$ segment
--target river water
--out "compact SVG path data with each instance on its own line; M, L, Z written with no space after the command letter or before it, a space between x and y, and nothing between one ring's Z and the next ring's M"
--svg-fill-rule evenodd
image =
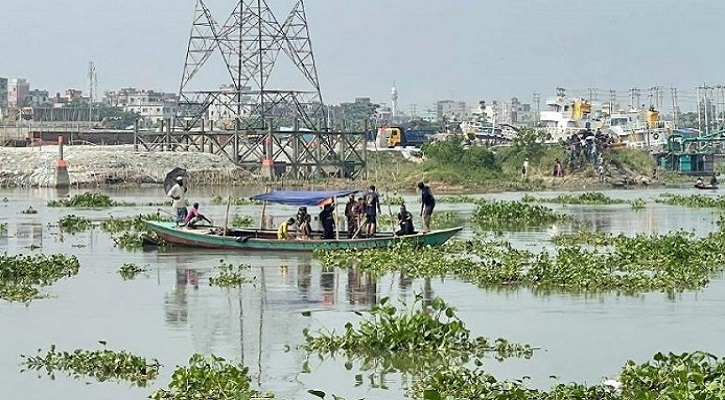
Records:
M705 350L718 355L725 353L725 280L715 276L706 289L669 296L659 293L630 296L611 294L583 295L534 293L527 290L484 290L454 279L411 280L394 273L376 280L345 270L326 271L308 255L249 254L181 249L134 251L116 249L111 238L98 227L72 236L53 226L61 216L71 213L99 220L110 217L155 212L158 207L121 207L103 210L76 210L45 207L46 202L58 196L53 190L0 191L7 201L0 204L8 230L0 236L0 253L65 253L77 255L81 263L80 273L47 289L54 297L23 304L0 302L0 385L4 398L31 400L141 400L157 387L165 387L175 366L185 364L193 353L215 354L248 365L255 385L287 399L314 399L306 390L316 389L350 398L401 399L409 378L396 374L381 375L344 367L344 360L321 360L314 355L308 362L309 371L302 371L307 357L296 347L303 342L302 329L339 328L357 318L352 310L365 310L384 296L410 300L415 293L442 297L456 308L474 336L502 337L540 347L531 360L487 361L486 368L500 379L530 377L530 385L546 389L554 383L551 374L566 382L599 382L604 377L615 375L629 358L644 363L657 352ZM20 371L21 354L32 354L53 344L63 350L100 348L99 340L108 341L108 348L158 358L164 367L155 385L140 389L112 383L87 383L58 374L55 380ZM655 204L653 200L666 190L607 191L609 197L648 200L646 210L634 211L628 205L551 207L587 220L599 230L616 233L659 232L682 229L705 233L715 229L718 213L709 209L692 209ZM250 264L254 283L230 291L209 286L208 279L220 261ZM555 233L572 229L567 225L506 235L516 246L541 247ZM109 192L116 201L158 202L164 199L159 188ZM201 202L203 213L221 222L226 206L207 206L215 191L207 190L193 199ZM125 282L116 271L124 263L148 265L149 273ZM474 210L471 204L439 204L438 211L454 210L466 215ZM230 214L257 216L259 207L234 206ZM295 213L293 208L273 206L270 213L281 218ZM485 198L516 199L520 194L486 194ZM37 215L20 214L30 205L39 210ZM406 202L416 205L418 198L406 195ZM692 194L692 190L667 190L671 193ZM302 311L312 311L312 318L302 317ZM551 191L533 196L556 196ZM355 380L362 373L362 383Z

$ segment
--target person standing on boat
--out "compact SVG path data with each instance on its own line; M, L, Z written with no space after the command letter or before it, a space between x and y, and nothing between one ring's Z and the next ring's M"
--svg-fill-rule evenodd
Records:
M348 239L352 238L357 230L357 216L355 212L356 210L357 201L354 194L350 194L345 210L345 215L347 222L347 235Z
M333 212L334 212L334 206L331 204L325 204L322 210L319 215L320 221L323 228L323 239L328 240L335 239L335 224Z
M298 237L302 239L308 239L311 234L311 216L307 212L307 207L299 207L297 215L298 233Z
M290 234L289 233L289 226L295 224L295 220L294 218L290 218L287 220L282 222L278 228L277 234L277 238L280 240L289 240L293 239L292 235Z
M398 236L414 234L415 232L413 221L413 217L411 213L406 209L405 205L400 205L400 211L397 216L400 228L395 234Z
M417 185L421 192L421 216L423 220L423 233L426 233L430 231L430 226L432 214L435 206L435 200L433 195L432 195L430 187L421 182Z
M379 201L379 196L374 185L371 185L368 191L365 196L365 210L366 214L367 226L367 237L373 237L376 233L376 218L378 213L381 213L381 209Z
M175 179L176 183L169 191L167 195L173 199L172 203L172 207L176 209L176 221L177 225L178 225L185 221L188 213L187 214L186 202L184 198L187 189L184 187L183 178L180 176Z

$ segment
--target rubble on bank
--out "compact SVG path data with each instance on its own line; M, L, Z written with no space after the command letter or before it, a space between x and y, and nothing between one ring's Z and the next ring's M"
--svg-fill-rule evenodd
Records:
M249 173L239 168L225 157L213 154L196 152L161 152L133 151L133 146L64 146L64 159L67 161L71 187L88 187L109 184L127 184L162 183L166 174L174 168L179 167L187 169L190 182L206 184L223 184L250 178ZM15 148L7 147L0 148L0 187L53 187L56 161L58 157L58 146L53 146Z

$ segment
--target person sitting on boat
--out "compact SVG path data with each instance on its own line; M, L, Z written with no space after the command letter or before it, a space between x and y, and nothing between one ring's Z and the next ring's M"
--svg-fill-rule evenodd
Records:
M699 188L703 188L704 186L704 185L703 181L701 177L698 177L695 184L695 187Z
M323 239L328 240L335 239L335 224L333 212L335 207L331 204L325 204L322 210L319 215L320 221L323 228Z
M294 218L290 218L287 220L282 222L278 228L277 234L277 238L280 240L289 240L293 239L292 235L290 234L288 230L290 225L294 225L296 221L295 220Z
M194 203L191 208L188 212L184 222L184 226L191 228L195 228L197 224L203 221L209 222L211 225L211 221L203 215L199 213L199 203Z
M714 172L710 180L710 186L715 187L717 187L719 183L716 176L716 173Z
M311 233L311 216L307 212L307 207L299 207L297 215L298 233L298 237L302 239L306 239L310 237Z
M412 213L406 210L405 204L400 206L400 211L397 215L400 228L395 234L398 236L414 234L415 232Z

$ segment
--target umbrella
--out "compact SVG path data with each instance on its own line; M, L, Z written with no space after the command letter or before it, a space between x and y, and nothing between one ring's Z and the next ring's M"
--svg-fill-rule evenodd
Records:
M163 186L164 186L165 193L168 193L171 189L176 183L176 177L180 177L188 179L187 170L183 168L176 167L167 174L164 180Z

